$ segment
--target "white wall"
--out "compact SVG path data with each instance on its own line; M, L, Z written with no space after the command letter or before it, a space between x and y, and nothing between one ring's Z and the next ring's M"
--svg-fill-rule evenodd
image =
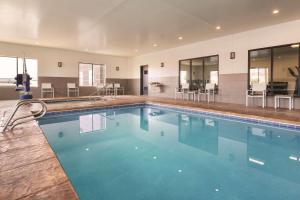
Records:
M35 46L31 46L15 44L5 43L0 42L0 56L14 56L23 57L25 52L26 57L38 59L38 76L53 77L78 77L78 62L84 62L100 64L106 64L107 68L107 78L126 78L130 76L130 71L128 65L128 58L126 57L111 56L72 51L52 48L47 48ZM57 64L58 62L63 62L63 67L58 69ZM114 70L116 66L120 67L119 71Z
M220 69L220 74L228 74L247 73L248 67L248 50L253 49L279 45L300 42L300 20L290 22L253 30L205 41L195 43L179 47L161 51L153 53L132 58L129 65L135 69L131 75L132 78L139 78L139 66L147 64L149 65L149 78L154 77L159 77L178 76L178 61L183 59L206 56L218 54L219 55ZM236 60L229 60L230 52L236 52ZM165 63L165 67L161 69L160 65L161 61Z

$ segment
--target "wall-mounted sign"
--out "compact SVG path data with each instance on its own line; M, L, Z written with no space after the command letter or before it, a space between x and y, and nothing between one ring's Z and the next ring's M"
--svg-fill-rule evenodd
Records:
M230 59L235 59L235 52L230 52Z
M119 66L116 66L116 71L119 71L120 70Z
M62 62L58 62L58 67L61 68L63 64Z

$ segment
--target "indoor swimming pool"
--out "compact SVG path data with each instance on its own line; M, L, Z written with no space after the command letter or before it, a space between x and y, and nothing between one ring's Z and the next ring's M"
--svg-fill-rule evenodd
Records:
M229 200L274 200L278 199L293 200L300 200L300 130L295 128L287 128L265 124L254 123L243 119L239 120L223 117L153 105L136 105L94 110L51 113L41 119L39 123L80 198L84 200L94 200L98 199L109 200L172 200L195 199L212 200L216 199Z

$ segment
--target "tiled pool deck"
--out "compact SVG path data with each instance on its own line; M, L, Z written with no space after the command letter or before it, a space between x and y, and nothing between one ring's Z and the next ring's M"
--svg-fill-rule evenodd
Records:
M17 199L78 199L77 195L73 188L60 164L38 125L37 122L34 121L15 128L13 131L9 131L4 134L0 134L0 199L6 200ZM7 106L6 108L13 106L15 102L4 102ZM23 108L19 114L23 114L28 113L28 108ZM0 110L1 117L4 109L3 104Z
M36 122L31 122L20 126L4 134L0 134L0 199L10 200L11 199L66 199L70 200L75 199L79 199L77 195L64 171L47 141L42 131ZM217 116L229 115L234 118L236 117L261 121L273 123L273 121L279 122L283 125L296 127L300 126L300 110L294 110L290 111L286 109L275 110L271 108L265 109L257 107L251 107L247 108L241 105L214 103L199 103L184 101L177 101L172 99L139 97L133 96L122 96L114 100L90 102L84 101L76 101L48 104L48 110L51 112L58 112L68 110L80 110L115 106L129 104L142 104L146 102L151 104L167 106L171 108L188 109L188 112L204 112L219 115ZM3 111L12 107L15 102L10 101L0 102L0 115L2 116ZM27 113L29 109L24 108L19 114Z

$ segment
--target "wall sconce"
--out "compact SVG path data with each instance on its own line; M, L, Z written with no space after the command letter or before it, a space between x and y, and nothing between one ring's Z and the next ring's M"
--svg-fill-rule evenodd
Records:
M119 71L120 70L119 66L116 66L116 71Z
M230 59L235 59L235 52L230 52Z
M164 67L164 63L162 62L160 66L160 67Z
M58 62L58 67L61 68L63 64L62 62Z

